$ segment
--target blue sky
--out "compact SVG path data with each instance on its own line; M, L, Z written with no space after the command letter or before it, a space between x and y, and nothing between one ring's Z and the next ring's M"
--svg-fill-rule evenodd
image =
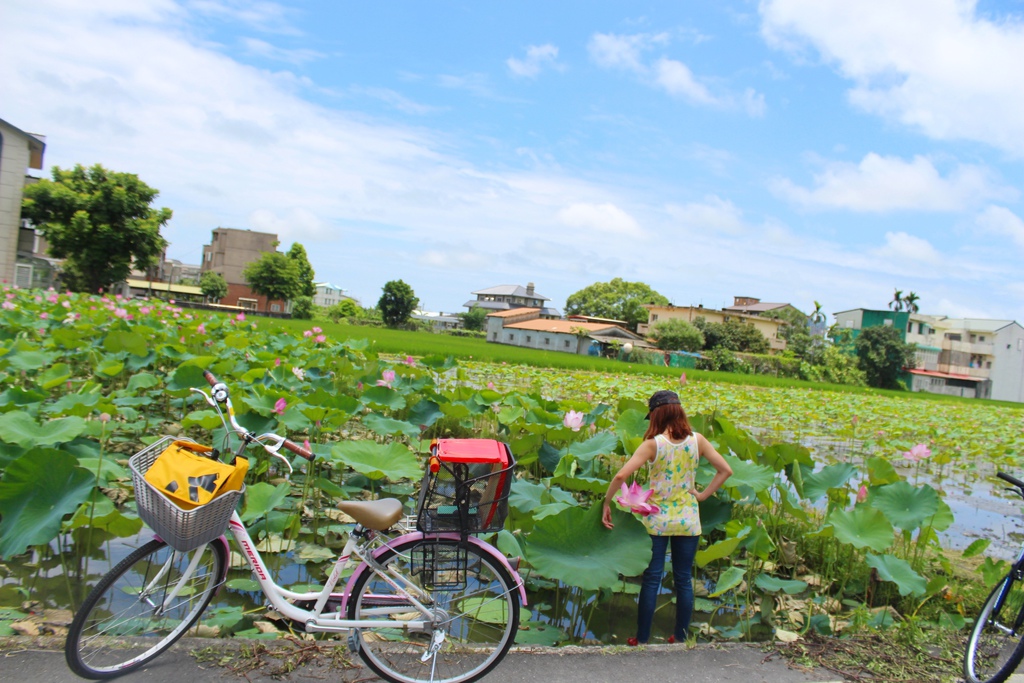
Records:
M458 311L476 288L532 282L559 309L577 289L616 277L646 283L678 305L728 306L736 294L789 303L809 312L817 299L827 312L887 305L895 288L918 293L923 314L1024 320L1024 165L1024 3L953 0L792 0L676 2L244 2L233 0L6 0L0 12L0 119L47 137L46 167L96 163L135 174L161 191L156 203L175 212L166 230L170 257L197 264L215 226L277 232L285 250L296 240L305 246L317 275L372 306L388 280L409 282L427 310Z

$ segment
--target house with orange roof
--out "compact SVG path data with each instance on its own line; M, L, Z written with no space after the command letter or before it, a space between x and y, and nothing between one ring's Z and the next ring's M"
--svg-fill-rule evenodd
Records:
M595 322L580 320L551 319L542 317L542 309L522 307L492 313L487 316L487 341L530 348L586 355L604 355L610 349L629 343L638 348L651 348L650 344L642 337L611 321Z

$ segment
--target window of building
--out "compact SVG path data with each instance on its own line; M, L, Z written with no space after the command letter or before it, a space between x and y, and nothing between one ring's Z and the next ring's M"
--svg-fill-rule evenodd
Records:
M984 336L980 336L979 339L980 342L984 342L986 341L986 337Z
M549 337L545 337L544 340L544 344L546 345L550 345L550 339Z
M527 335L525 339L526 342L529 343L532 341L532 337L529 335Z
M992 365L991 361L986 361L986 363L985 365L986 369L991 369Z
M18 288L27 289L32 288L33 267L31 265L23 264L16 264L15 269L15 284Z
M913 331L913 323L908 323L907 332L908 333L912 333Z
M508 336L508 340L511 341L514 339L514 335L513 333L509 333Z
M564 343L565 348L570 348L570 342L569 340L565 340Z
M890 327L894 326L893 325L893 320L891 319L885 319L883 322L883 326Z
M276 304L271 304L271 311L274 312L280 312L280 305L275 303Z
M652 314L651 316L651 320L653 321L657 321L658 319L658 314Z
M248 310L253 311L257 311L257 301L258 300L240 297L239 296L237 305L242 308Z
M954 341L961 341L961 334L957 333L947 333L945 336L947 340Z

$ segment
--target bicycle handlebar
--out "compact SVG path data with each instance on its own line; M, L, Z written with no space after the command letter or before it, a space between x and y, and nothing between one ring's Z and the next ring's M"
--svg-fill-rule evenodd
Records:
M236 431L242 434L247 432L235 421L234 412L231 406L226 385L220 383L214 374L208 370L203 370L203 376L210 386L217 390L219 384L223 394L223 399L217 394L222 392L214 391L215 398L219 401L226 402L228 406L228 415L232 425ZM280 446L304 458L309 461L313 461L316 456L309 450L283 437L276 437L282 439Z

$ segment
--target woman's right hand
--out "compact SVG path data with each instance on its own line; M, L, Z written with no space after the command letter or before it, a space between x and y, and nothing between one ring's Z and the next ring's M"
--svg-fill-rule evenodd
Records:
M605 527L609 529L613 529L614 525L611 518L611 511L609 503L605 502L603 505L602 518L602 522Z

